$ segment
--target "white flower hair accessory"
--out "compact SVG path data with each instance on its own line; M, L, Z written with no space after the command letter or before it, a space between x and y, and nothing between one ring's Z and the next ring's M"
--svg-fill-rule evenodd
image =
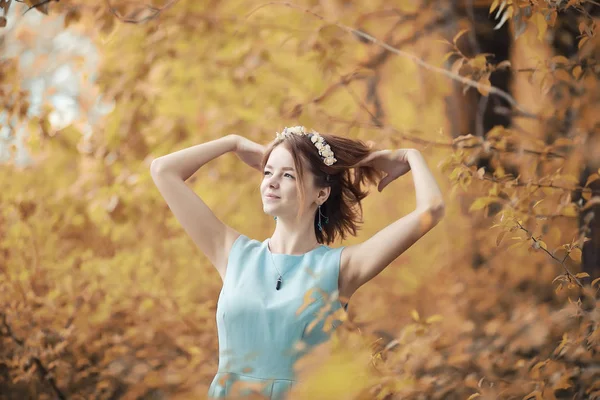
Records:
M313 130L311 132L307 133L304 126L296 126L292 127L285 127L282 133L277 132L276 135L277 140L283 140L293 135L304 136L308 136L312 142L318 150L320 155L323 159L324 163L329 166L333 165L337 160L334 156L334 154L329 145L319 133Z

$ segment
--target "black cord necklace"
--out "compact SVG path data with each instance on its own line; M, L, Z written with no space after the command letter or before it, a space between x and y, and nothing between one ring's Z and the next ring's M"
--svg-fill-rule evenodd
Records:
M275 285L276 290L280 290L281 287L283 282L282 277L285 273L283 275L277 267L274 261L271 250L271 245L270 247L271 242L269 237L268 244L268 250L271 261L278 273L278 277L276 283L276 287Z
M282 274L280 270L277 267L274 261L273 256L271 250L271 248L270 243L271 245L270 238L268 240L268 252L271 259L271 261L275 269L277 270L278 276L276 283L276 287L275 285L276 290L280 290L282 286L283 282L282 276L289 271L287 271Z

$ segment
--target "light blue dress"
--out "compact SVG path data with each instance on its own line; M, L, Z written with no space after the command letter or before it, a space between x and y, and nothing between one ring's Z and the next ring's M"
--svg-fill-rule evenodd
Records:
M291 255L271 253L268 247L268 240L261 242L240 234L231 248L223 286L219 296L216 315L219 344L219 369L209 388L209 398L238 398L257 393L271 400L285 399L287 393L295 383L294 362L318 344L328 340L333 330L342 323L339 318L345 311L338 298L338 280L341 252L344 247L333 248L323 245L301 255ZM275 290L279 274L273 262L282 273L283 281L280 290Z

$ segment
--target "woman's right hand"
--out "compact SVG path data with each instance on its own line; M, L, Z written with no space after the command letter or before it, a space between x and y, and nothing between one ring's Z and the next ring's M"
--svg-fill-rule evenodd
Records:
M262 145L252 141L244 137L239 135L235 135L236 141L236 146L234 151L237 156L245 163L251 167L259 171L261 170L261 162L264 154L266 150L266 147Z

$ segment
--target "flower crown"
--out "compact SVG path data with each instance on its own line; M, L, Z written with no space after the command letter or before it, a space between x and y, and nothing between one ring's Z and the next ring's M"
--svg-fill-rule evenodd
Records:
M318 150L320 155L323 159L324 163L329 166L333 165L337 160L334 156L334 154L329 145L319 133L313 130L308 134L303 126L295 126L293 127L285 127L282 133L277 132L275 137L279 140L283 140L293 135L304 136L308 136L312 142Z

